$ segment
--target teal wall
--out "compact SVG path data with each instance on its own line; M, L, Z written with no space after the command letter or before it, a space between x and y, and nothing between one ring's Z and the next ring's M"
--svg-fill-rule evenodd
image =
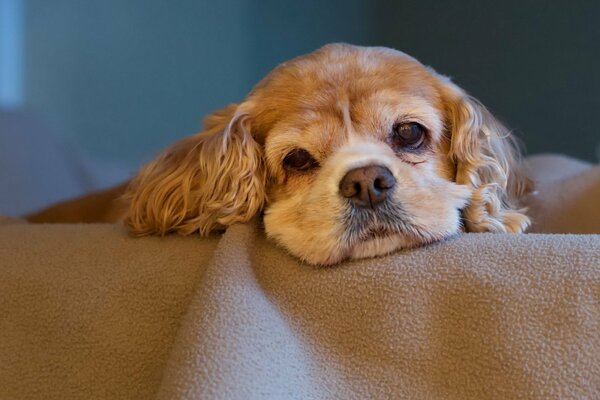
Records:
M256 82L273 67L286 59L312 50L330 41L364 42L370 31L368 23L363 23L367 1L331 1L324 7L320 1L291 2L238 0L216 1L175 1L149 0L139 1L105 0L98 2L71 0L28 0L26 4L26 67L25 91L26 105L40 113L54 128L91 153L101 157L136 165L179 137L196 132L204 115L224 105L241 100ZM341 18L331 19L339 10L345 10Z
M245 42L247 38L247 1L218 1L202 7L198 1L176 1L146 0L137 2L117 0L90 1L68 0L31 0L26 2L26 62L25 99L30 107L41 112L57 130L92 153L105 158L138 162L182 135L193 133L198 129L203 114L242 96L250 87L247 76L249 61Z
M462 0L454 2L423 0L418 2L378 0L318 1L233 0L215 1L135 1L25 0L25 106L41 114L56 131L94 155L135 166L175 139L198 130L203 115L230 102L239 101L258 80L280 61L312 50L330 41L396 46L451 77L486 104L523 138L529 152L562 152L595 161L600 135L594 119L600 110L600 23L600 2L507 2Z

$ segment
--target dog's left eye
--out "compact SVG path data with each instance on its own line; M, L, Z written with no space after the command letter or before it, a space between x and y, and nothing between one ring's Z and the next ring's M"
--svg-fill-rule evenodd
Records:
M286 170L304 171L318 166L318 162L307 150L301 149L294 149L287 154L283 161L283 165Z
M418 123L414 122L404 122L402 123L397 123L393 128L391 139L393 146L396 150L416 150L424 143L426 129Z

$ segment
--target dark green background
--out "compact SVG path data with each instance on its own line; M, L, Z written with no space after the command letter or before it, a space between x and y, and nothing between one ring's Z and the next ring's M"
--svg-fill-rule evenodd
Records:
M600 135L596 120L600 111L600 2L470 1L403 1L365 0L301 1L167 1L157 0L131 1L29 0L25 2L25 98L28 108L37 112L68 139L101 158L127 163L133 168L173 140L196 131L203 115L230 102L239 101L260 78L278 63L335 40L365 45L381 45L399 48L450 77L484 103L522 139L529 153L557 152L597 161Z

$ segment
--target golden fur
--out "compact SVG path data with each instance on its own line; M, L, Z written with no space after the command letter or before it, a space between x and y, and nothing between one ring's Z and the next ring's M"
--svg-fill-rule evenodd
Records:
M124 217L126 224L135 235L199 232L202 236L237 222L245 222L263 211L266 234L296 256L314 264L331 264L344 259L373 256L442 239L462 230L477 232L524 232L530 221L519 206L519 200L530 188L529 180L519 170L516 151L510 133L483 106L448 79L403 53L391 49L358 47L344 44L330 44L312 53L281 64L263 79L240 104L231 105L207 117L204 131L176 143L140 171L130 184L125 197L130 206ZM355 211L339 193L339 181L349 169L380 164L390 170L398 184L390 195L388 210ZM393 150L388 143L390 130L399 121L417 122L427 129L426 147L417 152ZM318 167L303 171L288 171L282 165L287 154L293 149L305 149L318 161Z

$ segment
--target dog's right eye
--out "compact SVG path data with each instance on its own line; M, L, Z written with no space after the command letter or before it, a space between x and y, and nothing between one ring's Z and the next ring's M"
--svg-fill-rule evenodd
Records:
M395 124L392 131L391 140L394 148L398 150L418 150L424 142L426 130L421 124L414 122L406 122Z
M319 164L311 154L307 151L303 149L294 149L287 154L283 161L283 166L286 170L291 171L303 171L311 169L317 167Z

